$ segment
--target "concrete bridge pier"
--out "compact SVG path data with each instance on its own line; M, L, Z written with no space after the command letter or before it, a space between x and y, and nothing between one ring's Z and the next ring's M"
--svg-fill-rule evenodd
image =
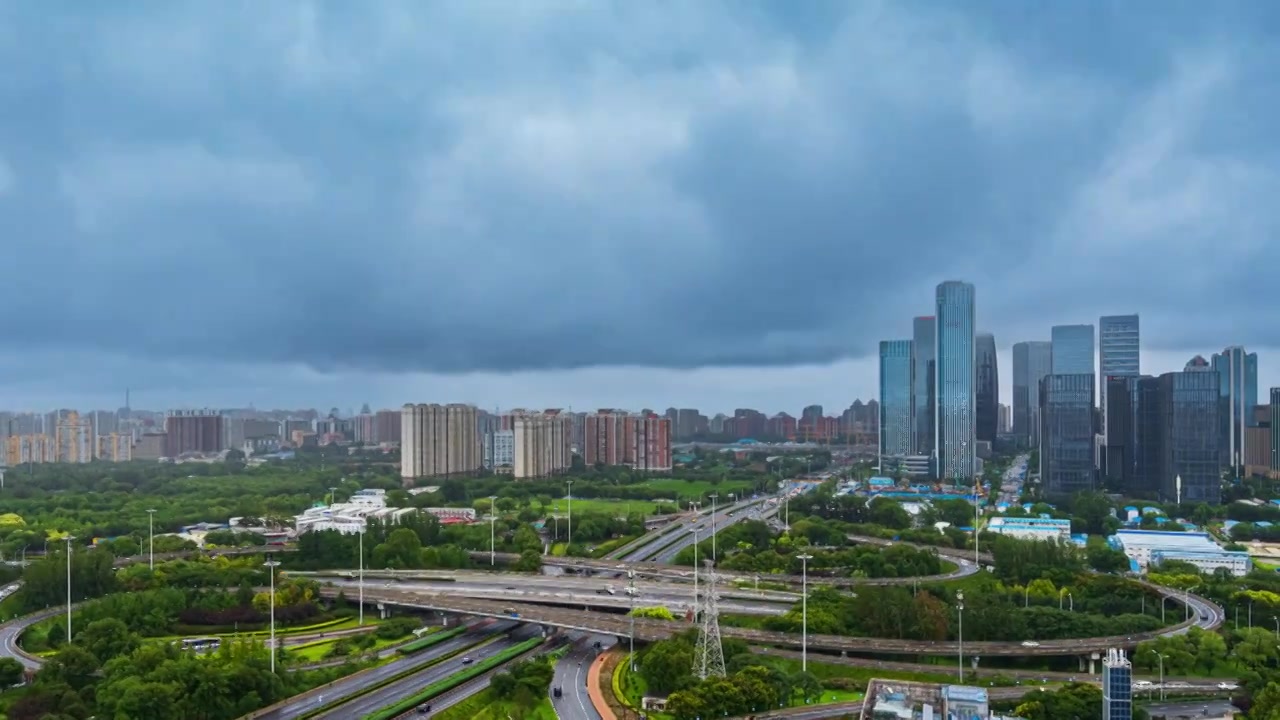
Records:
M1089 674L1092 675L1096 674L1096 664L1101 658L1101 654L1097 650L1090 653L1089 662Z
M379 602L376 606L377 610L378 610L380 619L385 620L390 617L390 609L383 603Z

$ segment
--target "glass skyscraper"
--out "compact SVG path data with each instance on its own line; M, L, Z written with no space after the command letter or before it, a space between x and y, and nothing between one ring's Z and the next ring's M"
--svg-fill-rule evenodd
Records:
M914 454L931 456L935 448L934 438L936 401L936 355L935 351L936 333L936 322L934 316L921 316L913 319L914 357L913 406Z
M937 405L935 427L935 450L938 478L959 484L968 482L975 474L975 445L976 378L975 355L976 295L973 284L947 280L936 287L936 385Z
M1163 502L1206 503L1215 504L1221 501L1221 459L1219 381L1215 373L1191 370L1164 374L1156 378L1139 379L1138 438L1138 472L1142 486L1156 490Z
M975 345L977 376L976 399L976 419L975 436L977 440L994 443L998 431L999 397L998 366L994 336L989 333L980 333L975 336Z
M1256 426L1255 415L1258 395L1257 378L1257 353L1246 353L1242 346L1233 346L1212 357L1212 367L1219 375L1220 414L1222 453L1222 464L1235 468L1243 464L1244 457L1245 427Z
M1103 701L1102 714L1103 720L1132 720L1132 667L1123 650L1109 649L1103 661L1102 680Z
M1068 495L1097 488L1094 455L1094 377L1092 373L1054 374L1046 377L1041 386L1041 407L1042 429L1040 452L1041 477L1045 493L1051 495Z
M1065 325L1053 326L1051 330L1052 350L1051 373L1057 375L1094 374L1094 329L1092 325L1084 324L1082 325Z
M1140 323L1138 314L1130 315L1104 316L1099 319L1099 360L1100 376L1098 386L1100 393L1100 404L1102 419L1102 435L1107 436L1108 418L1108 377L1137 377L1140 373Z
M1025 447L1038 447L1040 438L1040 400L1039 387L1043 378L1049 374L1051 365L1051 343L1046 341L1017 342L1013 347L1013 400L1012 409L1014 433L1019 436L1019 440Z
M904 456L913 454L912 397L913 362L913 342L909 340L880 341L880 397L879 452L881 456Z
M1280 387L1272 387L1270 391L1270 403L1269 407L1270 413L1271 455L1271 470L1280 470Z

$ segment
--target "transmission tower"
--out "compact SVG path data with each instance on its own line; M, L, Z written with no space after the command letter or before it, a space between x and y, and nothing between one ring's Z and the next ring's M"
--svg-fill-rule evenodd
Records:
M696 646L694 671L700 679L704 680L709 677L722 677L726 674L721 635L718 620L718 595L716 587L717 578L711 561L707 561L707 585L701 610L701 622Z

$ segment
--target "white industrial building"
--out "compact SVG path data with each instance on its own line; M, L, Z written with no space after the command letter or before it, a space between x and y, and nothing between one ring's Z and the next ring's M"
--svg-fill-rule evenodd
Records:
M1121 530L1115 534L1113 541L1140 569L1145 570L1166 561L1180 561L1192 564L1202 572L1210 573L1219 568L1225 568L1236 576L1243 576L1252 570L1252 561L1247 552L1224 551L1206 532L1190 532L1138 530Z
M417 512L417 508L393 508L386 505L385 490L361 490L353 494L346 502L327 505L318 504L295 517L295 527L298 534L314 531L334 530L346 534L363 533L369 520L393 524L398 524L404 516Z
M1069 519L1058 519L1046 516L1038 517L996 517L991 519L985 528L986 531L1026 540L1055 541L1066 544L1071 538L1071 525Z

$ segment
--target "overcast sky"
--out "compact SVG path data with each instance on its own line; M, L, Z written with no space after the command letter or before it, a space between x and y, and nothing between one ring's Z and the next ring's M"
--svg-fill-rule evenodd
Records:
M1280 326L1273 309L1280 258L1276 129L1280 124L1280 5L1262 2L825 2L528 0L50 3L0 0L0 236L7 298L0 313L0 405L23 408L118 406L131 386L135 406L394 406L406 401L469 401L489 406L756 407L773 412L819 402L834 410L877 393L876 342L910 335L911 316L932 313L933 286L944 278L976 283L979 323L1001 347L1002 396L1008 399L1012 342L1048 338L1050 324L1096 322L1100 314L1141 312L1145 373L1179 370L1188 357L1238 343L1260 353L1261 387L1280 384Z

